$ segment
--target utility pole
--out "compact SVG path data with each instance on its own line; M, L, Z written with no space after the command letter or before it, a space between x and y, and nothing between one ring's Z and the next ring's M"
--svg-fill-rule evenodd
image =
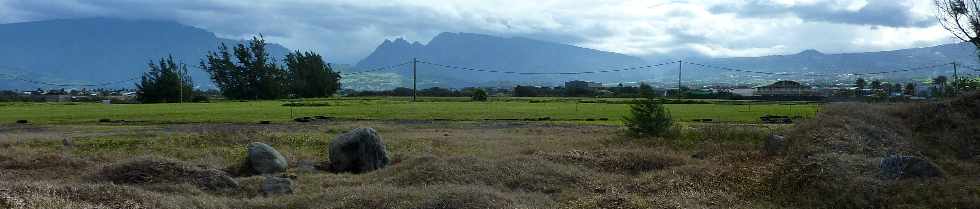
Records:
M178 84L179 90L179 103L183 103L183 92L184 88L183 84L184 84L182 79L183 79L184 74L181 70L177 70L179 71L178 75L178 79L179 85ZM181 66L185 69L186 69L186 66L185 65Z
M954 71L953 82L953 93L954 95L958 95L958 85L959 87L958 81L959 83L958 74L958 65L956 62L952 62L953 69Z
M417 67L416 67L418 62L417 58L413 58L412 72L413 74L413 92L412 101L415 102L417 97Z
M680 93L682 84L682 73L683 61L681 60L679 60L678 63L679 64L678 69L678 93Z

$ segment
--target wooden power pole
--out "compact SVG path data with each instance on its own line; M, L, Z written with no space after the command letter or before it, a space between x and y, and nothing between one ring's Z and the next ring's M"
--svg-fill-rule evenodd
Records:
M412 72L413 74L413 92L412 101L415 102L417 97L417 65L418 61L417 58L413 58Z

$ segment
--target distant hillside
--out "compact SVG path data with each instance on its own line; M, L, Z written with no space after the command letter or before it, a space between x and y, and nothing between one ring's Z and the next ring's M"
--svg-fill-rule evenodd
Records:
M856 53L832 54L825 54L815 50L807 50L797 54L755 57L708 59L694 61L715 66L766 72L808 73L816 75L832 75L852 73L866 73L898 70L931 65L956 62L961 64L976 65L978 59L975 46L967 43L960 43L921 48L906 49L891 51ZM953 67L945 66L904 73L868 76L862 77L878 77L888 79L899 79L913 77L924 77L940 75L950 75ZM731 72L706 69L696 66L691 66L691 77L706 79L730 76ZM972 71L961 71L961 73L977 73Z
M172 22L144 20L129 20L98 18L90 18L6 24L0 24L0 72L18 74L23 77L44 82L82 84L117 81L138 76L145 70L148 62L171 54L188 65L196 84L207 87L210 83L208 76L203 72L195 67L207 51L216 49L219 43L225 43L231 46L239 41L219 38L212 33L201 29ZM0 89L52 88L54 87L9 80L0 80ZM270 44L270 54L280 57L289 51L280 45ZM109 87L133 87L132 81L111 86Z
M440 64L453 65L491 70L538 73L592 71L640 66L647 65L642 59L626 55L578 47L523 38L507 38L465 33L442 33L432 39L428 44L412 43L402 39L386 40L371 54L356 65L357 69L368 69L391 65L410 61L414 58ZM616 81L628 79L636 73L606 74L597 74L585 76L556 75L536 76L451 70L424 64L419 64L419 79L427 86L461 87L479 85L491 85L500 83L557 82L574 79L581 79L601 81ZM397 71L404 75L410 75L411 66L406 66Z

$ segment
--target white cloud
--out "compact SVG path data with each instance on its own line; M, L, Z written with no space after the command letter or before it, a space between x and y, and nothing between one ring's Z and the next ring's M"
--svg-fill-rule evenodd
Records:
M272 1L244 0L183 0L161 1L109 0L67 1L0 0L0 23L96 16L136 18L168 19L210 30L224 37L243 38L262 32L270 41L281 43L291 49L316 50L332 61L353 63L364 57L385 39L399 37L424 42L440 32L468 32L507 36L523 36L652 58L688 55L692 52L712 57L751 56L794 53L811 48L826 52L853 52L920 47L952 42L941 28L935 27L931 1L913 0L631 0L622 1L602 0L543 0L537 1L515 0L482 1L470 0L451 1L437 0L294 0Z

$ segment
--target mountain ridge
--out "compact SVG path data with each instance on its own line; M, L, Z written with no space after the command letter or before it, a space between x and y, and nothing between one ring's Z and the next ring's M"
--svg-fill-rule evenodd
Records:
M147 63L172 55L187 65L196 85L206 87L210 85L209 75L194 67L206 53L217 49L219 44L225 44L231 47L241 41L217 37L213 32L171 21L153 20L138 20L107 18L84 18L82 19L63 19L20 23L0 24L0 47L0 68L0 73L13 74L33 80L39 80L50 83L87 84L124 80L139 76L147 67ZM19 88L51 88L57 86L41 85L13 80L6 82L0 82L0 88L6 89ZM277 44L269 43L270 56L280 57L288 53L288 49ZM134 81L105 86L109 88L132 87Z

